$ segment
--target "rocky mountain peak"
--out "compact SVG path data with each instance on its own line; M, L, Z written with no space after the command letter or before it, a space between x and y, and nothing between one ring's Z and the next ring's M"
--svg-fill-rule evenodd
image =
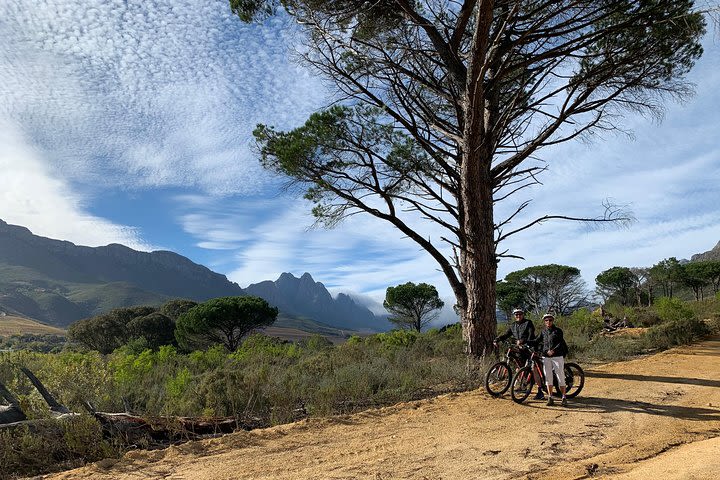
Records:
M298 316L311 318L316 321L340 328L363 330L385 330L389 327L384 319L378 318L367 308L354 302L350 297L344 294L339 294L337 298L333 298L323 283L315 281L311 275L306 272L299 278L287 272L282 274L275 282L266 281L250 285L244 289L249 294L263 298L284 312Z
M696 254L691 257L691 261L695 262L696 261L708 261L712 260L716 261L720 261L720 241L712 249L704 253Z

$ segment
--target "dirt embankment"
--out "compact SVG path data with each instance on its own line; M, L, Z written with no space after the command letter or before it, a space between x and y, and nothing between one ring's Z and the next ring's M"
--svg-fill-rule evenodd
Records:
M689 347L683 347L633 361L605 365L588 369L585 389L566 409L531 400L520 406L506 398L493 399L481 391L449 395L346 416L310 420L149 452L131 452L119 461L107 461L51 477L66 479L293 479L433 479L595 479L702 480L718 478L720 460L720 338Z

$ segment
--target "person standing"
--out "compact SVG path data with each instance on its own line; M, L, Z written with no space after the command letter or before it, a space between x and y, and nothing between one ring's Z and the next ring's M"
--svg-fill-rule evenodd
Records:
M564 370L564 358L568 351L567 345L563 337L563 331L553 324L555 319L553 314L548 313L543 316L543 320L545 327L538 338L538 342L543 356L543 366L546 379L547 389L548 394L547 405L551 407L554 403L552 396L553 390L553 372L557 375L558 381L558 387L562 395L561 406L567 406L565 377Z
M519 308L513 309L513 314L515 321L511 323L505 333L495 338L494 343L496 347L498 342L506 339L512 336L515 340L516 345L520 346L528 344L533 347L535 340L535 328L533 323L529 319L525 318L525 311ZM536 377L536 382L538 386L538 391L534 399L543 401L544 397L540 383ZM530 353L527 349L519 351L521 362L525 362L529 358ZM533 373L535 372L533 368Z

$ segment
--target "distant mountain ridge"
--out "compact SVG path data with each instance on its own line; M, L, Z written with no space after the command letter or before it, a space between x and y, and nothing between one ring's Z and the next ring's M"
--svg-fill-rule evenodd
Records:
M720 241L712 249L706 252L698 254L692 255L691 260L692 262L701 261L709 261L711 260L716 261L720 261Z
M261 282L244 289L226 277L173 252L168 251L140 252L118 244L99 247L78 246L70 242L51 239L35 235L25 227L10 225L0 219L0 312L32 318L53 325L64 327L79 319L95 315L114 308L143 304L158 305L172 298L186 298L199 301L221 296L256 295L266 299L284 314L306 318L338 328L352 330L384 330L390 327L381 319L377 319L370 311L342 293L334 300L322 283L315 282L307 272L299 279L288 273L282 274L278 280Z
M377 317L367 308L356 303L351 297L342 293L338 294L337 298L333 298L324 285L320 282L315 282L309 273L304 273L299 279L289 273L284 273L275 281L265 281L250 285L244 289L249 294L263 298L277 307L282 311L292 315L308 317L320 322L339 328L374 331L381 330L388 330L390 326L386 319Z

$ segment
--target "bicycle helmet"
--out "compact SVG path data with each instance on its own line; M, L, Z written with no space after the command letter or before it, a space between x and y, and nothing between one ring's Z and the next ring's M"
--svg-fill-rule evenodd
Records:
M523 309L519 308L515 308L512 313L514 314L512 315L519 314L517 313L523 314L525 313Z

